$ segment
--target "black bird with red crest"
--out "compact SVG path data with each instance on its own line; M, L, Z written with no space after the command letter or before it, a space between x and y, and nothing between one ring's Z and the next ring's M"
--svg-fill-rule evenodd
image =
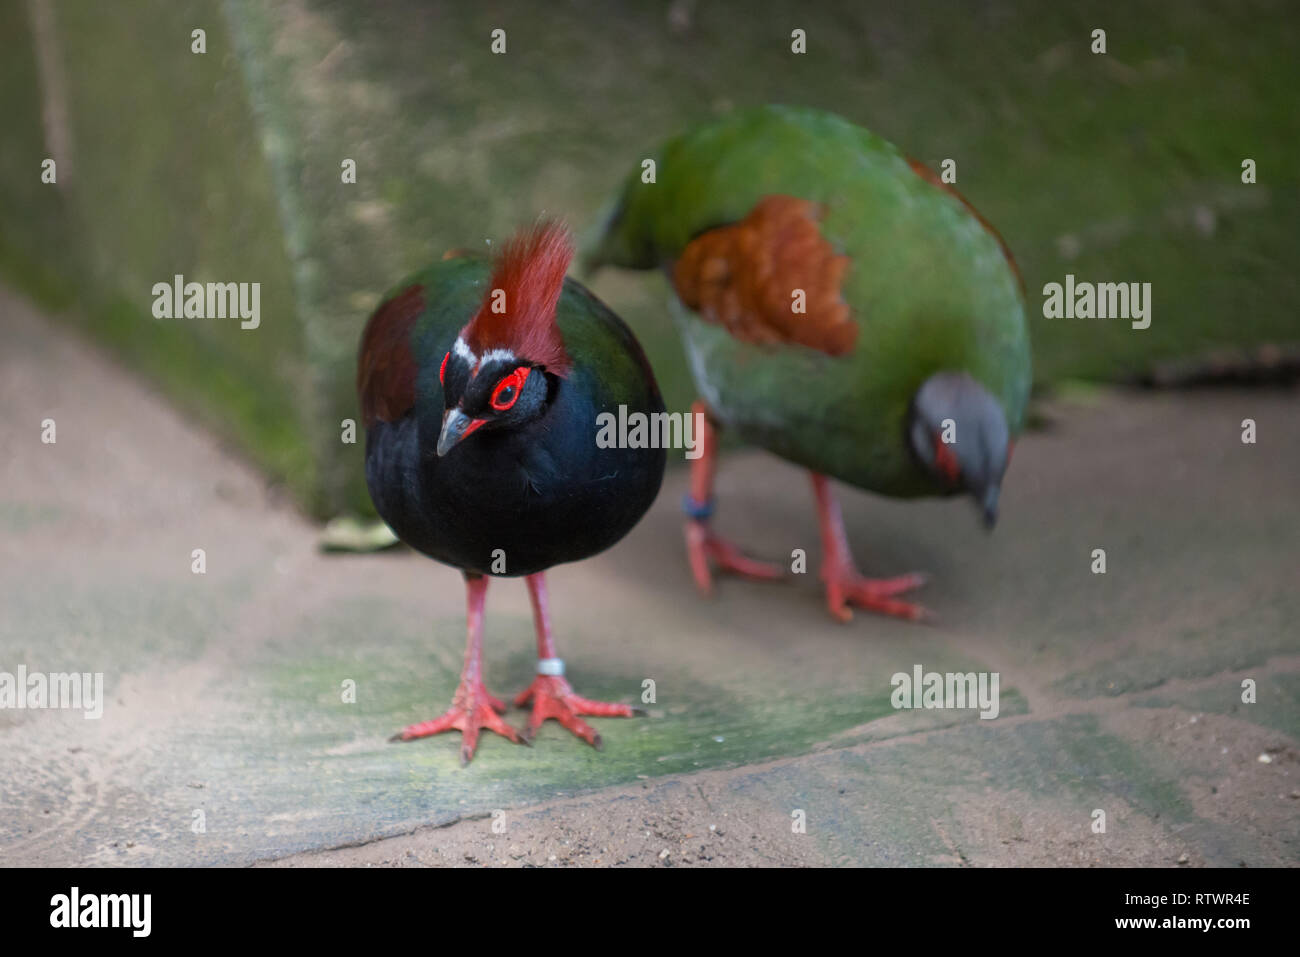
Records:
M646 512L659 490L665 465L664 449L604 447L597 440L601 413L654 415L665 409L652 371L634 335L619 318L580 284L564 278L574 252L571 237L562 225L547 221L511 239L495 262L467 255L445 259L403 282L370 316L360 346L357 384L366 430L366 474L369 492L380 515L403 541L423 554L462 570L467 586L468 637L464 669L451 709L439 718L409 726L395 738L408 741L454 728L462 731L462 762L472 759L481 727L518 742L529 740L550 716L597 748L602 739L582 716L632 716L632 706L591 701L572 692L553 642L544 574L553 565L585 559L617 543ZM483 617L488 577L525 577L532 602L538 645L538 676L514 703L533 708L527 731L521 735L500 717L506 706L485 689L482 660Z

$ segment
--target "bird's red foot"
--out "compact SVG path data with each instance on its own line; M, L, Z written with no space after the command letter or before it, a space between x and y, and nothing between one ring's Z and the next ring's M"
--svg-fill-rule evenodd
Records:
M923 606L895 599L896 595L922 586L929 578L923 573L911 573L887 579L872 579L861 576L851 565L832 563L823 570L822 577L826 585L827 606L833 616L842 622L848 622L853 616L851 605L882 614L916 621L933 620L934 615Z
M491 695L481 683L467 684L462 681L454 697L452 707L440 717L408 726L389 740L394 741L409 741L456 729L462 731L461 761L464 766L472 759L477 746L480 729L485 728L503 736L515 743L528 743L517 731L500 717L506 706L502 701Z
M759 581L774 581L784 577L784 569L780 564L753 559L743 554L736 546L714 534L706 522L690 518L685 525L685 530L688 558L697 587L705 596L712 595L712 567L716 567L718 571L731 573L747 579Z
M532 709L528 727L524 733L526 740L531 740L546 719L555 718L561 725L599 750L602 748L602 739L595 730L579 716L614 717L630 717L645 713L640 709L624 704L593 701L575 694L563 675L538 675L529 687L517 696L514 703L520 708L531 702Z

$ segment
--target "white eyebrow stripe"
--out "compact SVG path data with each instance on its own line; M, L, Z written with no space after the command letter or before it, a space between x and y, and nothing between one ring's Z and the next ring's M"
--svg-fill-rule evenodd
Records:
M503 360L510 362L516 361L516 357L512 351L508 349L499 348L488 351L480 360L480 365L485 364L492 361Z
M476 365L478 360L474 353L470 349L463 339L458 337L455 341L453 347L453 351L457 356L465 361L472 367Z

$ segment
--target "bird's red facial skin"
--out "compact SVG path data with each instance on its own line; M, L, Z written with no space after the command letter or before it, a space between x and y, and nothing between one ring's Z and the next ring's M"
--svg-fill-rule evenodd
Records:
M439 383L445 385L445 375L446 367L450 357L450 351L444 357L440 366L439 373Z
M951 485L956 485L960 475L960 466L956 457L948 445L937 434L934 441L935 457L935 465L940 472Z
M531 371L530 367L522 366L517 368L499 382L493 391L490 401L491 407L497 411L505 411L513 407L522 391L525 383Z
M462 433L460 441L462 441L486 423L486 419L474 419L466 429Z

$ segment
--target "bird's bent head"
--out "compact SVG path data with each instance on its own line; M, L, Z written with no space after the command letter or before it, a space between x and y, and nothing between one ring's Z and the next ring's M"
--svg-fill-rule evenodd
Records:
M1001 404L981 385L966 373L940 372L927 379L914 396L908 418L907 432L909 446L923 467L948 491L969 493L974 497L989 528L996 523L1000 485L1011 455L1012 440Z
M567 268L575 252L568 229L556 222L544 222L515 236L506 245L494 268L484 301L472 319L465 325L443 359L439 374L446 406L436 452L440 457L480 428L513 428L542 414L553 382L567 375L572 366L555 318Z

